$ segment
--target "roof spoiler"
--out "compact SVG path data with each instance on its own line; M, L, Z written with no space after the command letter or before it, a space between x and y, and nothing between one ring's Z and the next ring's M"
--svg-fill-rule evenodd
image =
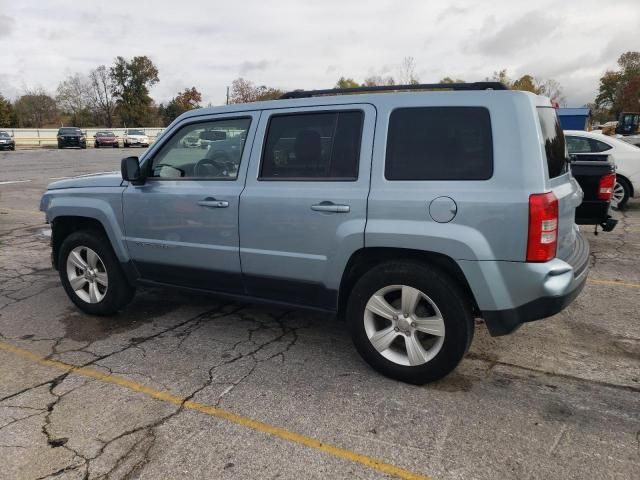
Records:
M296 90L284 93L279 99L307 98L311 97L329 95L384 92L393 91L428 90L474 91L483 90L509 90L509 87L500 82L488 82L458 83L416 84L402 85L369 86L350 88L341 88L314 90Z

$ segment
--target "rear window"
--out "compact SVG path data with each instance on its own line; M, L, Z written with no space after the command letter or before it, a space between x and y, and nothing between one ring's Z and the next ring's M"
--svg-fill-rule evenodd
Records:
M569 158L564 136L556 111L553 107L538 107L537 110L543 138L543 144L546 154L547 165L548 165L549 178L554 178L568 172Z
M385 177L389 180L487 180L493 175L493 149L490 116L487 108L477 107L420 107L395 109L390 116L385 168Z

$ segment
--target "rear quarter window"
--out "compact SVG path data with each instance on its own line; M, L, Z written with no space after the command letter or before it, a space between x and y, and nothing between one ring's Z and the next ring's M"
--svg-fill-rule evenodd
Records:
M418 107L396 109L390 115L385 167L385 179L392 180L487 180L493 175L493 148L490 116L488 110L482 107Z
M560 176L568 171L569 157L564 135L556 111L553 107L537 107L537 111L543 139L543 145L545 152L549 175L550 179Z

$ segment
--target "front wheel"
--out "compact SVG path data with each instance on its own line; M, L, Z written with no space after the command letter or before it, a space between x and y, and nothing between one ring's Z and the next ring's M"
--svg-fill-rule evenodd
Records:
M348 299L347 316L353 341L359 353L377 371L392 378L414 384L423 384L440 379L455 369L470 346L474 329L473 316L467 300L456 284L443 272L427 265L408 261L397 261L382 264L365 273L356 283Z
M128 282L112 249L106 238L99 232L88 230L71 233L63 242L60 249L58 262L59 274L65 291L74 304L86 313L94 315L112 315L127 304L133 297L135 290Z

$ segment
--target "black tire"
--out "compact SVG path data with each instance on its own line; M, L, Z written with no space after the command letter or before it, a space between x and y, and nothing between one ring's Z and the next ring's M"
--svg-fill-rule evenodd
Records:
M124 144L123 142L123 147L125 148L129 148L129 144L125 142Z
M83 145L81 145L81 149L86 149L87 147L87 145L85 144Z
M58 144L58 149L63 149L63 146L60 144Z
M622 200L618 202L617 209L621 210L625 209L631 195L632 189L630 183L626 178L618 176L616 179L616 183L623 187L624 193Z
M94 142L94 148L96 148L96 149L100 147L99 145L100 144L96 142L95 144Z
M377 371L389 377L405 382L419 385L438 380L450 373L460 362L471 344L474 331L474 322L470 303L457 285L446 273L429 265L410 261L391 261L375 267L364 274L356 283L349 296L346 313L353 342L360 355ZM405 285L420 290L436 304L442 315L444 326L444 340L439 350L434 357L425 363L416 366L402 365L388 359L375 349L368 337L365 328L365 309L370 298L381 289L394 285Z
M118 148L119 145L116 143L114 143L113 146L113 148Z
M109 242L100 231L92 230L83 230L71 234L65 238L59 250L58 267L60 278L64 289L71 300L80 310L91 315L106 316L112 315L129 303L135 294L135 288L131 286L126 278ZM90 303L81 299L71 286L67 273L67 259L72 250L82 246L87 247L97 253L104 266L108 280L108 286L102 300L96 303Z

